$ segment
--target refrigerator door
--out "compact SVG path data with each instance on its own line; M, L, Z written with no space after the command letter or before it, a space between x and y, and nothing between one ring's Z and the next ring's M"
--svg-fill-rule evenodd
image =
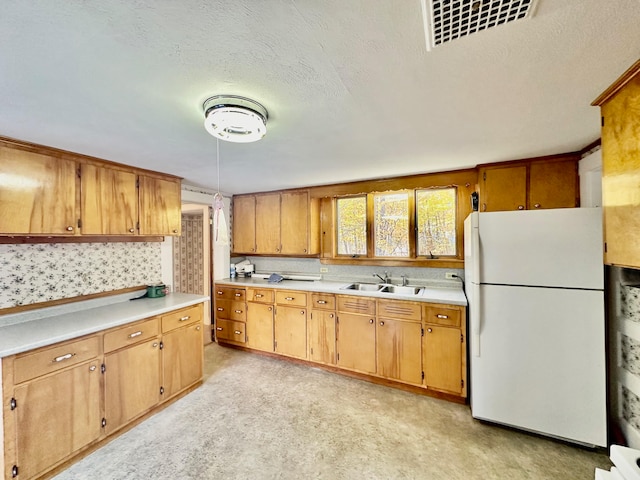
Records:
M471 356L471 404L473 417L516 427L589 445L606 446L606 412L604 298L603 291L575 290L509 286L481 285L479 291L480 315L483 320L480 330L481 356Z
M480 258L479 279L480 283L515 285L547 286L569 288L603 289L604 281L602 224L602 210L598 208L569 208L510 212L486 212L478 215L480 245L479 250Z

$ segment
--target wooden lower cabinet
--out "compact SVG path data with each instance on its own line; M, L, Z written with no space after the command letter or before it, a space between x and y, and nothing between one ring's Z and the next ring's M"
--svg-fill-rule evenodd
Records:
M98 358L51 375L42 377L18 386L14 389L14 397L17 407L12 413L15 417L16 428L16 460L20 479L34 478L67 459L80 449L98 439L102 435L100 388L101 381L100 364Z
M246 337L247 347L268 352L274 352L274 306L269 304L249 302L247 306Z
M338 353L337 365L341 367L369 374L376 374L376 334L375 317L373 316L338 312L338 319L337 350Z
M310 317L308 323L308 334L309 360L316 362L332 365L336 365L336 317L335 312L323 310L311 310Z
M421 323L386 318L382 318L377 320L376 329L377 374L384 377L417 385L422 384L422 361L421 354L422 348Z
M280 354L305 359L307 358L307 312L306 308L291 306L278 305L274 319L274 351Z
M175 310L160 317L154 317L64 342L3 358L2 365L3 433L3 448L0 465L4 465L3 479L16 477L23 480L50 477L53 470L72 461L89 447L94 447L118 430L158 408L161 402L196 385L203 377L202 303L195 306Z
M461 334L458 329L433 325L427 327L425 331L423 352L424 356L425 382L426 387L460 394L463 387L461 375L462 369L462 347Z
M197 322L163 333L162 344L162 370L163 374L162 389L162 398L164 402L201 379L203 374L203 341L202 322L201 318Z
M159 338L154 338L143 342L105 355L105 433L110 434L157 405L160 400L161 374L161 354Z

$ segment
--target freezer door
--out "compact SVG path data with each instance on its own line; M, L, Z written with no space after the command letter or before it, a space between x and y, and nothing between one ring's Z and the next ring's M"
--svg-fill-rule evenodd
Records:
M545 288L481 285L479 290L480 312L480 356L471 356L471 404L473 417L521 428L589 445L606 446L606 413L604 295L602 291L573 290Z
M550 286L576 288L603 289L604 279L602 225L602 210L598 208L568 208L511 212L488 212L479 214L479 246L480 262L479 273L480 283L515 285Z

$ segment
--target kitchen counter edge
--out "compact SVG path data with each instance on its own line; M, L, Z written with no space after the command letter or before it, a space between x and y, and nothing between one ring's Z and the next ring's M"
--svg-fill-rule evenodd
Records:
M417 302L447 304L467 307L467 300L462 288L431 287L425 286L421 295L403 295L380 292L371 292L355 290L350 290L345 288L349 283L330 281L305 281L287 280L277 283L269 283L266 279L252 278L223 279L214 281L215 285L220 285L236 287L271 288L276 289L338 294L343 295L359 296L391 300L413 301Z

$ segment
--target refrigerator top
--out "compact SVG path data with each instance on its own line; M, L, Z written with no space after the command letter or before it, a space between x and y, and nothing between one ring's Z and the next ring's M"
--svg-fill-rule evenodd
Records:
M471 281L488 284L533 286L600 290L604 288L602 217L602 208L569 208L561 209L472 213L465 228L476 236L474 277ZM465 243L474 240L465 238Z

